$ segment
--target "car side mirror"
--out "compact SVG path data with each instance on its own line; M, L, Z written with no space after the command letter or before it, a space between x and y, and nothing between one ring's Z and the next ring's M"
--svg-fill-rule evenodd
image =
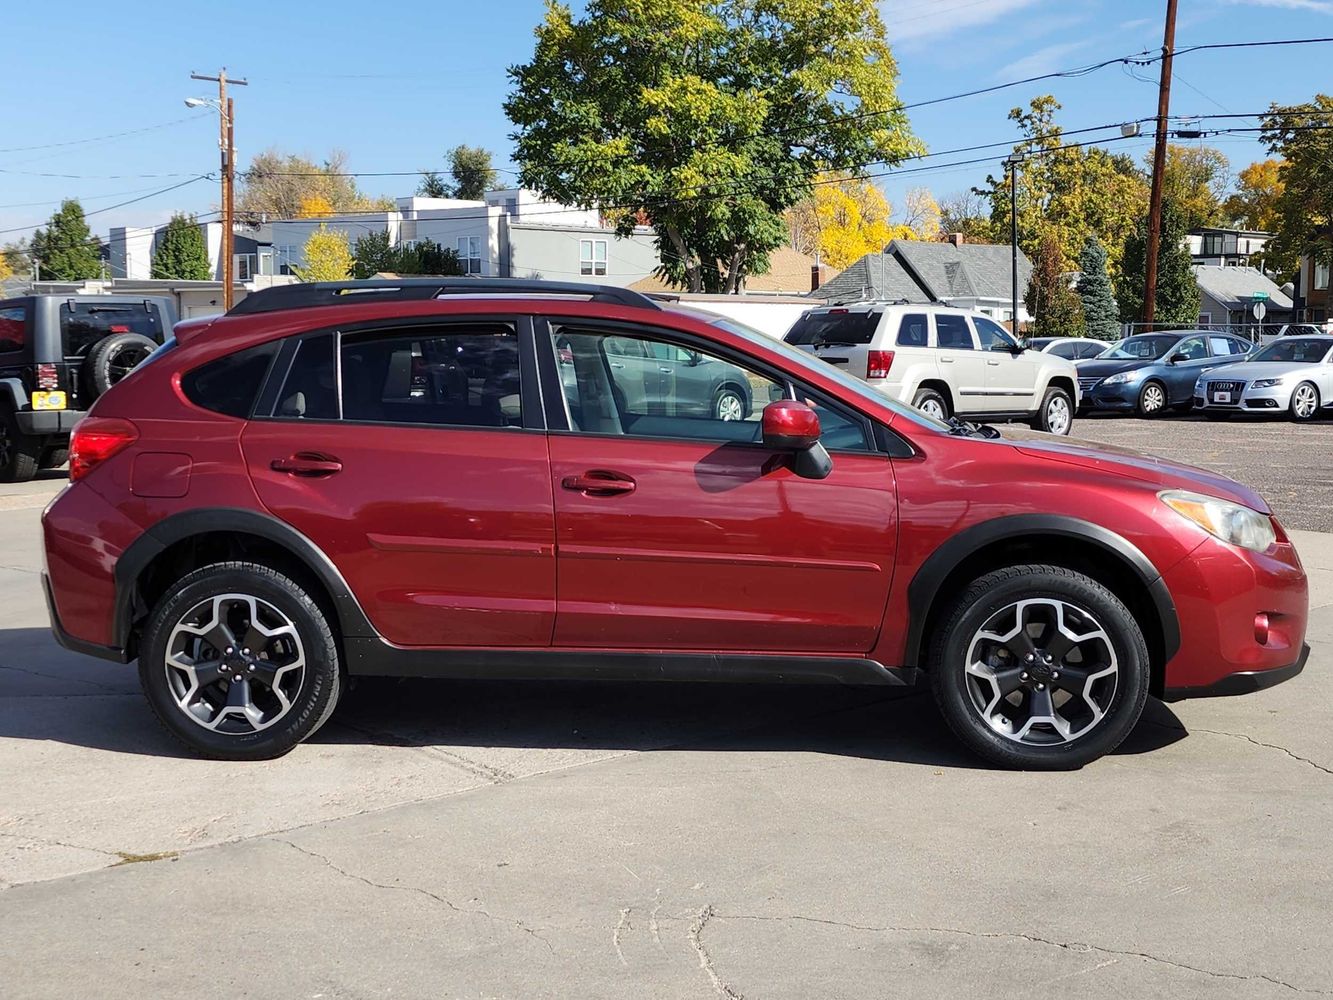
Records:
M1185 362L1190 360L1190 356L1182 352L1178 352L1170 356L1168 360L1171 363Z
M802 478L825 479L832 472L832 461L819 440L821 431L818 415L812 407L800 401L784 399L769 403L763 410L761 420L762 442L766 448L791 454L793 471Z

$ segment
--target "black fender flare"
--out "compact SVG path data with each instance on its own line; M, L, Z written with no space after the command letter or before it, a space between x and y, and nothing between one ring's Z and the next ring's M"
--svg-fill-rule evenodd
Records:
M917 571L908 586L909 625L903 663L917 666L921 658L926 623L944 580L968 557L983 547L1005 540L1030 537L1073 538L1092 544L1127 567L1144 586L1157 613L1163 640L1164 663L1170 661L1180 647L1179 619L1169 591L1161 574L1139 548L1120 535L1100 525L1070 516L1047 514L1021 514L1000 517L980 523L952 536L932 553Z
M122 553L115 567L116 593L114 640L116 647L127 648L139 578L151 562L170 546L193 536L219 532L231 532L257 536L285 548L320 580L331 597L341 633L345 637L378 638L379 634L371 624L343 576L328 556L308 537L276 517L243 508L201 508L173 514L152 526Z
M16 413L27 408L29 401L27 393L20 379L11 377L0 379L0 405L7 403L12 412Z

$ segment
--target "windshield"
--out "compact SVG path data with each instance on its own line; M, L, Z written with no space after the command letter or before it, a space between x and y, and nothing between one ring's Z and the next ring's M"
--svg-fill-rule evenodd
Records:
M833 309L826 312L809 311L795 322L784 338L787 343L802 346L818 346L826 344L838 344L857 345L870 343L879 323L880 314L876 312L853 312L847 309Z
M1099 360L1159 360L1180 339L1178 335L1140 335L1120 340L1108 350L1099 356Z
M802 369L810 369L817 364L821 373L864 401L887 407L899 415L931 429L942 432L950 432L949 425L928 416L916 409L872 389L859 379L832 365L817 361L811 354L782 341L778 341L745 324L731 318L711 317L706 321L742 338L776 351ZM690 312L684 309L676 309L680 312Z
M1295 339L1275 341L1248 359L1253 362L1278 362L1315 364L1323 361L1333 346L1333 341L1313 338L1308 339L1294 338Z

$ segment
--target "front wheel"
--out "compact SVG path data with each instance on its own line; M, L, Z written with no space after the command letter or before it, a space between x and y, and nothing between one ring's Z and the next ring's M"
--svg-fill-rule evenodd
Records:
M1289 413L1292 420L1299 422L1310 421L1317 413L1320 406L1320 396L1317 388L1313 383L1306 381L1297 385L1293 391L1289 405Z
M1030 425L1034 429L1058 435L1069 435L1073 421L1073 405L1069 394L1062 389L1051 386L1045 393L1039 412Z
M729 388L722 388L717 394L714 401L714 419L730 422L743 420L745 416L745 404L743 398L736 390Z
M1114 750L1135 726L1147 701L1150 666L1146 642L1133 615L1115 595L1092 578L1064 567L1023 564L995 571L978 578L961 594L943 619L933 642L928 667L936 700L953 731L969 748L993 763L1024 770L1057 770L1078 768Z
M1137 409L1140 416L1149 417L1158 415L1166 408L1167 402L1166 390L1159 382L1149 381L1141 389L1137 404Z
M217 759L260 760L281 756L317 730L331 716L340 692L338 649L324 612L301 585L270 568L251 563L231 562L204 566L171 586L151 614L139 655L140 680L152 710L171 733L201 755Z

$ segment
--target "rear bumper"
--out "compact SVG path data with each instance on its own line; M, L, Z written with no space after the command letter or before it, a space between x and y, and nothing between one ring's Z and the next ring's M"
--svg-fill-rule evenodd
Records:
M69 435L76 423L86 415L82 410L23 410L14 414L20 431L25 435L36 436Z
M65 630L61 622L56 607L49 576L42 572L41 579L49 617L54 637L60 646L71 651L123 664L129 661L127 651L121 647L107 646L77 638Z
M1232 696L1252 693L1278 685L1300 674L1306 665L1310 651L1308 644L1303 644L1299 659L1286 666L1260 671L1245 671L1228 675L1210 684L1194 687L1168 688L1164 694L1164 701L1175 701L1194 698Z

